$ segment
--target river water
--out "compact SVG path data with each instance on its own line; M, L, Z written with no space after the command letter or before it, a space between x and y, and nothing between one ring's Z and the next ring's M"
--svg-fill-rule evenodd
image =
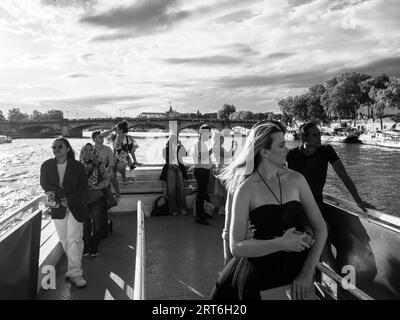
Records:
M342 160L349 174L355 183L362 198L388 214L400 216L400 150L357 144L339 144L331 144ZM51 146L53 139L16 139L10 144L0 145L0 217L6 212L12 211L39 195L44 194L39 184L40 164L53 156ZM148 137L136 139L140 147L136 152L138 162L158 164L163 162L162 153L166 141L165 137ZM329 166L327 182L324 191L346 199L353 200L331 166ZM83 138L84 139L68 139L78 155L82 146L92 140ZM194 137L184 137L180 140L189 151L193 142ZM297 142L287 142L288 147L291 148L298 144ZM228 138L225 142L228 146L230 142ZM238 141L240 147L244 141Z

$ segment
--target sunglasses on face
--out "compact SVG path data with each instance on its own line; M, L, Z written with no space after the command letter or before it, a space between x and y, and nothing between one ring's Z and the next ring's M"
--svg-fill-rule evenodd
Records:
M63 149L64 145L62 144L58 144L60 145L53 145L50 147L54 150L58 149L59 150Z

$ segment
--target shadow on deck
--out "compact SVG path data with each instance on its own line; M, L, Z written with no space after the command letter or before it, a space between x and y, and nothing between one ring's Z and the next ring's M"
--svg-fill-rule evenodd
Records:
M208 299L210 293L223 266L223 251L221 235L225 215L215 215L209 226L197 225L191 213L187 216L170 217L172 216L154 217L145 220L146 280L145 278L146 299L171 300L197 300ZM55 290L45 290L38 298L44 300L122 300L133 299L135 262L136 222L136 214L131 215L117 215L113 217L114 232L109 237L101 242L99 247L100 255L94 258L88 256L83 258L83 271L89 286L83 289L77 289L64 279L64 275L67 269L67 262L64 255L57 267L57 285Z
M145 220L146 244L146 299L173 300L195 300L208 299L212 289L223 266L223 248L221 235L224 223L225 215L214 215L208 227L194 223L192 213L185 216L169 217L171 216L153 217Z

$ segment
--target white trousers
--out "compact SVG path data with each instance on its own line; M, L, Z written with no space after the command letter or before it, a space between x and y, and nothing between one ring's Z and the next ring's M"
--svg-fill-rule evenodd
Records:
M61 243L68 260L68 270L66 275L71 277L76 276L82 276L83 274L81 262L82 260L83 249L84 245L83 240L83 223L78 222L73 216L68 208L64 219L53 219L54 224L56 229Z

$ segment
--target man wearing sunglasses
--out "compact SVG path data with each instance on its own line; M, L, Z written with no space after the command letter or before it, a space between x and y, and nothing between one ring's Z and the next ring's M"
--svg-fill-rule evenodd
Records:
M302 141L302 145L288 151L287 158L288 167L302 174L306 179L311 189L316 201L320 207L323 201L323 190L326 180L328 167L328 163L330 163L339 177L351 194L358 206L365 212L370 205L362 200L353 181L348 174L341 160L331 145L321 145L321 132L317 124L313 122L307 122L300 126L300 136Z

